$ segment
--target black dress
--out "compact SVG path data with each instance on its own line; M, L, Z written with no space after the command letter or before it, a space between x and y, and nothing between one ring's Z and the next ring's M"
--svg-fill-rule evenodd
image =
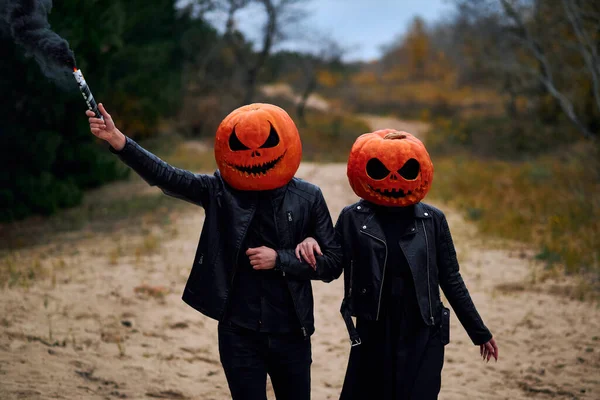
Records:
M362 344L352 348L340 400L366 399L383 400L415 399L422 400L436 399L440 389L444 350L438 327L429 327L422 321L417 303L411 271L399 245L400 235L414 220L414 206L408 207L379 207L376 212L376 217L385 232L388 254L384 280L380 317L378 321L370 321L357 318L357 330L361 338Z

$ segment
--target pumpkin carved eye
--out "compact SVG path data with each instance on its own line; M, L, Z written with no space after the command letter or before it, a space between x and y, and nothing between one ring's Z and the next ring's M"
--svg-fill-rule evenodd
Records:
M229 138L229 146L232 151L250 150L249 149L249 148L242 143L236 135L235 126Z
M274 128L270 122L269 121L270 128L270 132L269 136L265 142L260 148L270 148L274 147L278 145L280 141L279 136L277 132Z
M380 160L376 158L371 158L368 162L366 167L366 171L369 177L375 180L381 180L387 177L390 172Z
M420 164L416 159L412 158L406 162L402 168L397 171L404 179L409 180L413 180L417 178L420 171Z
M280 142L279 135L270 122L269 123L270 127L270 131L269 135L264 144L260 146L261 149L270 148L277 146ZM229 146L232 151L250 150L250 148L243 144L236 135L235 126L229 138Z

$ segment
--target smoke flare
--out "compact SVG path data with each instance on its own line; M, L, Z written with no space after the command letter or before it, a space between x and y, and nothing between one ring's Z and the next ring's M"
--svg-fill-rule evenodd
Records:
M64 80L76 65L74 54L70 48L68 42L53 31L47 19L52 7L52 0L14 0L12 1L0 1L0 9L3 9L3 16L10 28L10 32L16 43L25 48L26 54L35 58L45 75L55 80Z

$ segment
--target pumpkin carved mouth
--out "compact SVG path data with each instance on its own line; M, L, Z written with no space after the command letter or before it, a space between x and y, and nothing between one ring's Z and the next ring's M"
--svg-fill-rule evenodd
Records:
M405 191L401 189L383 189L385 190L377 189L375 188L370 185L367 185L369 189L382 196L396 199L405 197L412 194L412 191L403 192Z
M275 167L278 163L286 155L287 149L283 154L274 160L264 163L255 165L243 166L228 163L228 166L241 173L252 175L266 175L267 172Z

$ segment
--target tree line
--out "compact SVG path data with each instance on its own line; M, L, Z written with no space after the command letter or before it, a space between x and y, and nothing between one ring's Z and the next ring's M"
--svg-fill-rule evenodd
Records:
M434 123L444 118L443 125L449 125L457 141L475 148L482 153L516 158L563 147L565 142L587 140L597 144L600 128L600 3L586 0L454 0L455 10L438 22L428 24L417 16L407 30L386 46L380 59L373 62L354 64L354 72L343 87L328 91L328 95L340 99L345 109L359 112L392 113L404 118L420 118Z
M455 12L440 22L429 25L417 17L407 31L389 44L377 62L344 63L343 58L348 50L322 33L302 25L307 15L307 0L158 0L151 3L139 0L67 0L56 2L50 16L51 27L69 42L96 98L108 105L127 134L139 139L157 134L161 120L170 119L170 128L186 135L212 135L221 119L234 108L261 99L258 84L284 80L300 95L293 114L300 125L306 123L305 108L307 99L315 90L326 96L332 105L349 113L360 112L390 113L433 121L441 116L457 141L513 155L558 146L568 138L582 138L596 143L600 126L600 3L582 0L455 0ZM0 171L0 221L15 220L31 214L48 214L79 203L85 190L125 176L110 154L92 140L83 113L84 105L74 83L67 91L46 80L35 63L12 40L5 25L0 20L0 88L5 100L0 111L0 153L5 165ZM237 24L242 11L252 6L262 17L260 37L254 43L241 33ZM308 42L311 52L275 51L279 42L291 37ZM208 21L207 16L216 12L223 16L222 27Z
M92 0L66 0L54 3L49 19L52 29L68 40L97 100L109 105L123 130L136 139L157 134L160 121L169 118L179 122L173 127L184 133L198 135L212 133L221 119L234 108L255 99L257 83L270 57L274 44L285 36L288 24L302 16L303 0L199 0L193 1L159 0L151 2L136 0L110 0L99 2ZM83 191L123 177L125 173L106 150L93 141L83 114L85 107L74 81L68 88L58 87L41 73L37 64L14 43L5 20L0 22L0 90L4 98L0 114L0 154L3 164L0 174L0 221L11 221L33 214L50 214L61 208L73 206L81 202ZM265 20L263 37L256 49L236 27L235 19L239 10L252 5L264 10ZM206 13L214 10L225 12L228 20L221 34L205 17Z

